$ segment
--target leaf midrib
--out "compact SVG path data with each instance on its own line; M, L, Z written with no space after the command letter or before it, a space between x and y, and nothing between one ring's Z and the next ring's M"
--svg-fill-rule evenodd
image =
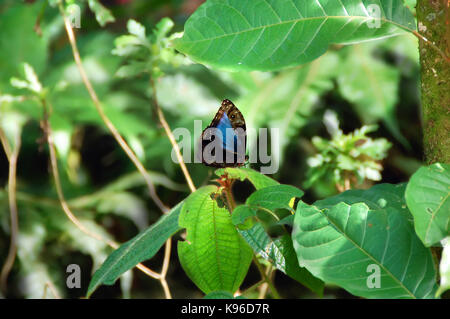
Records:
M435 218L442 206L445 202L449 196L450 194L450 193L447 193L447 194L439 204L435 211L432 214L429 222L427 228L425 238L427 241L430 232L431 224L433 224L433 219ZM450 220L450 216L449 219L447 220ZM447 224L448 226L448 223Z
M412 32L415 31L403 25L388 19L384 18L376 18L368 16L321 16L317 17L313 17L293 19L271 24L256 27L236 32L229 33L215 37L206 38L199 40L191 41L181 38L180 40L185 43L198 43L208 41L215 40L248 32L250 32L262 29L267 28L278 26L286 24L302 22L312 20L317 20L324 19L322 20L331 19L357 19L362 20L367 19L379 21L387 23L392 24L400 28L408 31ZM196 27L193 28L196 29Z

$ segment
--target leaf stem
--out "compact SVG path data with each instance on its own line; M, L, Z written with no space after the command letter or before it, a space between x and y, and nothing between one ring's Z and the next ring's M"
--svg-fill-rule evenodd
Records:
M58 6L61 14L63 18L66 31L72 50L73 56L84 84L94 104L94 105L102 120L118 143L123 150L143 176L147 184L150 196L158 207L165 213L169 212L169 207L165 206L156 193L156 191L150 176L143 165L136 156L125 140L120 134L117 129L104 112L103 108L91 83L83 66L76 42L75 35L71 25L65 14L63 6L61 1L59 1Z
M191 192L195 192L196 188L193 182L188 170L186 166L179 147L171 130L169 125L166 120L164 114L161 109L158 102L155 84L153 79L154 78L150 77L150 82L152 90L154 105L159 120L165 131L167 136L175 151L178 161Z
M41 101L44 112L43 119L41 125L48 143L50 156L50 163L58 198L63 211L69 219L80 231L93 238L105 243L114 249L119 248L117 243L91 231L84 226L72 212L64 196L60 179L54 142L53 139L51 126L49 121L49 117L46 100L42 99ZM152 278L160 280L161 275L139 263L136 267Z
M266 271L270 273L270 270L271 266L270 266L265 270L267 271L264 270L263 267L258 260L255 254L254 253L253 258L254 263L258 269L262 278L267 284L271 291L275 299L280 299L280 296L277 290L273 284L271 279L270 276L271 275L266 274Z
M11 224L10 235L10 244L8 254L5 262L2 268L0 276L0 282L2 291L6 294L7 284L7 278L14 264L17 251L17 238L19 230L18 227L18 213L16 195L16 183L17 163L21 142L21 138L20 133L16 135L12 151L9 148L9 144L3 131L0 128L0 138L8 158L9 163L8 186L8 197L9 203Z

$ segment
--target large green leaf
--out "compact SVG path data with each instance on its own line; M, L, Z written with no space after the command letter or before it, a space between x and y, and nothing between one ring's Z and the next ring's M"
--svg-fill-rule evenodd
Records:
M421 168L411 177L406 190L406 201L409 208L414 217L414 223L416 232L426 246L430 246L436 244L445 237L450 235L450 165L437 163L430 166Z
M327 283L337 284L355 295L370 298L432 298L436 289L436 274L430 250L425 248L415 233L403 199L404 185L397 186L388 184L380 184L367 191L348 191L325 201L318 201L312 206L299 202L294 222L293 241L300 265L304 266L314 275ZM374 278L378 278L380 285L376 285ZM380 277L372 277L378 273Z
M152 258L158 251L169 237L182 228L178 224L178 219L184 202L181 202L171 210L168 214L163 216L160 220L144 231L135 236L134 238L123 244L110 255L108 257L99 269L94 274L89 285L87 294L89 297L100 284L113 285L119 276L139 263L145 260Z
M411 13L403 4L401 0L384 1L376 0L309 1L299 0L255 0L251 1L231 0L210 0L198 8L186 23L183 38L176 40L176 48L189 56L196 61L217 67L235 70L272 70L308 62L323 54L331 43L339 44L352 43L380 38L400 34L400 29L415 30L415 22ZM379 15L372 14L379 10Z
M216 201L212 197L217 194L218 187L212 185L200 188L185 200L179 220L180 227L185 227L187 232L186 241L178 243L178 252L180 261L183 268L192 281L206 294L218 290L227 291L233 293L238 289L247 273L252 257L252 250L241 237L232 223L229 211L223 207L219 207Z

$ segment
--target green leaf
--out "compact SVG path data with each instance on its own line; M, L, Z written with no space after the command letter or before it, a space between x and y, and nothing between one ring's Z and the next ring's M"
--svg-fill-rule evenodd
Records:
M258 190L250 195L246 201L246 205L257 208L262 207L269 210L273 211L277 209L285 209L289 210L293 212L293 208L289 206L290 203L293 198L300 198L303 196L304 192L296 187L289 185L275 185L273 186L269 186Z
M123 244L110 255L108 257L99 269L94 274L88 287L87 296L89 296L94 292L96 288L102 284L111 285L116 281L119 276L139 263L145 260L152 258L159 250L168 238L181 229L177 222L184 202L181 202L171 210L168 214L163 216L160 220L144 231L135 236L134 238Z
M398 123L396 119L395 109L398 99L398 88L400 80L400 73L398 69L394 68L380 60L373 57L372 51L380 43L366 43L368 44L355 45L350 48L340 66L341 70L338 76L338 87L341 95L347 100L353 104L358 114L365 124L370 124L375 123L380 120L384 121L387 127L396 138L405 145L409 145L408 141L404 138L399 129Z
M156 40L157 42L167 36L167 35L173 27L174 26L174 22L169 18L166 17L162 19L156 24L156 27L154 33L156 37Z
M299 198L303 196L303 191L291 185L275 185L273 186L268 186L260 189L250 195L247 199L245 205L238 206L233 212L232 219L234 225L238 225L244 222L248 217L255 216L257 211L260 210L268 212L276 216L275 214L275 210L280 209L286 209L293 212L293 208L289 205L291 200L296 197Z
M144 26L138 22L132 19L129 19L127 23L127 29L129 33L135 36L141 40L144 41L146 40L146 31Z
M212 185L200 188L186 199L179 220L180 226L186 228L187 232L186 241L178 243L178 253L181 264L186 273L197 286L206 294L219 290L227 291L233 293L238 289L247 273L252 257L252 250L241 237L232 223L229 211L224 208L220 208L215 200L210 197L215 195L218 188Z
M229 293L231 292L223 291L213 291L215 292L208 293L205 297L204 295L204 299L243 299L243 297L240 297L234 298L233 294Z
M252 169L243 167L245 168L229 168L219 169L215 171L216 176L221 176L227 174L230 178L234 179L238 179L242 181L247 179L253 184L256 189L260 189L268 186L277 185L278 182Z
M141 62L132 62L132 63L125 65L124 65L119 68L115 74L118 78L123 78L135 76L146 71L146 64Z
M322 296L323 291L323 282L315 277L305 268L299 266L290 236L286 234L274 240L268 235L260 223L256 223L250 230L238 230L242 236L252 248L254 252L260 255L264 259L268 261L285 274L301 283L312 291Z
M440 272L440 286L437 292L436 291L436 296L440 296L443 292L449 289L450 289L450 237L446 238L442 240L443 249L439 268Z
M432 298L436 289L436 275L430 250L424 247L415 233L403 199L404 185L397 186L388 184L380 184L367 191L348 191L324 201L319 201L310 206L302 202L298 204L294 222L293 241L300 265L305 266L312 274L326 282L338 285L355 295L368 298ZM379 287L376 283L379 278Z
M186 23L183 37L175 42L176 48L191 57L194 61L229 70L274 70L308 62L323 54L330 44L343 44L371 40L399 34L400 29L415 30L415 21L411 13L403 4L401 0L384 1L358 0L338 1L314 1L292 0L281 1L269 0L254 0L250 2L238 0L209 0L197 9ZM371 9L378 9L379 14L375 16L376 10Z
M408 184L405 195L407 204L414 218L414 224L416 232L425 246L431 246L437 243L445 237L450 236L450 164L444 164L436 163L430 166L420 168L411 178Z
M323 289L323 282L314 277L304 268L299 267L290 236L287 234L273 240L266 232L262 224L259 222L253 225L250 229L240 229L239 232L256 253L261 255L261 257L270 262L278 269L287 275L303 284L310 289L321 296ZM292 210L290 203L293 198L302 197L303 193L300 189L289 185L275 185L259 189L247 198L245 205L241 205L235 208L232 215L233 224L237 225L241 225L250 217L256 216L256 211L261 210L267 212L275 216L275 210L280 209Z
M96 19L97 21L102 27L106 25L106 24L110 22L114 22L115 20L114 16L111 14L110 10L105 7L97 0L88 0L88 4L90 8L95 14Z
M39 37L33 29L36 21L36 17L42 5L40 2L26 5L16 2L0 13L0 71L0 91L4 91L9 84L8 82L12 76L17 75L18 70L17 66L25 62L33 66L39 75L46 67L48 38L45 36Z

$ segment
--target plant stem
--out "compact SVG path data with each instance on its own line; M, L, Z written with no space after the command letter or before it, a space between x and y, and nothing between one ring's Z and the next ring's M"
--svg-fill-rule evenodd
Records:
M45 283L43 295L42 299L46 299L47 293L47 289L51 289L50 290L55 298L57 299L61 299L61 298L58 293L55 287L52 282L48 281Z
M164 205L157 195L152 181L147 171L127 143L120 134L114 125L106 115L94 89L83 66L76 42L74 33L71 25L65 14L61 1L59 1L58 6L64 21L66 31L72 50L74 59L77 66L83 82L94 104L94 105L102 120L118 143L139 171L143 176L147 184L150 196L158 207L165 213L169 211L168 207Z
M1 129L0 137L6 153L7 153L9 163L8 186L8 199L9 203L11 224L10 233L10 244L8 254L5 262L2 268L0 276L0 282L2 291L6 294L8 276L13 266L16 257L17 249L18 221L18 213L16 195L16 183L17 161L20 149L21 141L21 135L17 133L12 151L9 148L9 144L3 131Z
M257 259L256 255L253 255L253 259L254 263L258 269L262 278L267 284L271 291L275 299L280 299L280 296L277 290L273 284L270 278L266 273L262 266ZM269 271L271 266L269 266L267 270L268 272Z
M156 89L154 81L152 77L150 77L150 82L152 89L154 105L156 112L160 122L164 129L168 138L174 149L180 166L187 182L191 192L195 192L196 188L193 182L188 170L186 166L179 147L172 132L158 103Z
M72 212L69 207L65 199L60 179L54 142L53 140L52 131L48 117L49 117L46 101L42 100L42 104L44 112L42 123L42 128L46 137L49 146L50 160L51 168L57 193L58 198L61 206L64 212L71 222L79 229L84 233L89 236L100 241L104 242L111 247L115 249L118 249L118 244L95 233L86 228L77 218ZM141 264L138 264L136 267L152 278L160 280L161 275L148 268Z

